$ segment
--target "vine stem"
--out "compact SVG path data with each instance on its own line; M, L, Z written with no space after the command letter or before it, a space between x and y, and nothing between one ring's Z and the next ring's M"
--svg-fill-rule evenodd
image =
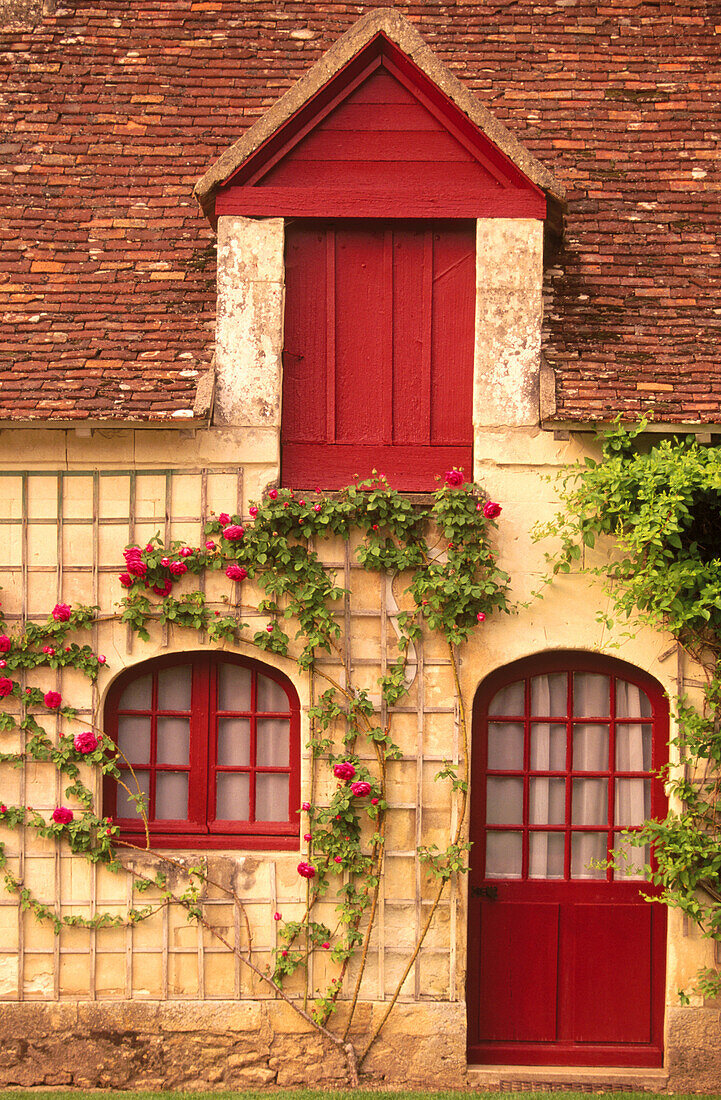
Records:
M402 988L418 956L445 888L446 880L439 887L424 926L413 951L384 1014L358 1057L358 1066L361 1066L384 1026L399 997ZM449 649L459 710L459 720L462 736L464 768L464 780L467 785L469 764L468 749L468 735L465 708L459 679L457 657L453 646L449 641ZM458 844L462 834L467 808L467 786L462 789L461 807L452 844Z

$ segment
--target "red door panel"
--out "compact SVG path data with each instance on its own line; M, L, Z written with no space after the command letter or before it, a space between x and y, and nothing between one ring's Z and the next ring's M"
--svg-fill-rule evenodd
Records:
M480 1027L488 1039L505 1041L523 1039L552 1042L557 1036L557 965L559 906L554 904L512 903L500 906L494 901L483 901L481 907L482 941L495 947L493 952L484 955L484 995L478 1006ZM526 940L530 930L544 942L546 950L536 953L529 959L528 954L518 949L518 945Z
M658 1066L662 1064L666 909L649 899L659 892L643 878L648 852L629 846L623 872L604 861L625 844L624 832L638 828L646 816L663 817L667 803L657 771L667 761L668 703L660 686L647 675L621 661L575 652L560 652L514 663L487 679L474 703L471 809L472 864L470 878L468 953L468 1053L470 1062L490 1064Z

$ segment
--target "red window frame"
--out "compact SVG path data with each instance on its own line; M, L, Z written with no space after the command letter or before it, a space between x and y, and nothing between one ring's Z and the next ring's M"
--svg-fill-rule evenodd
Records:
M669 728L667 703L661 686L642 671L618 659L580 652L564 651L530 657L509 664L487 678L475 699L474 728L481 733L481 743L474 754L473 771L475 794L472 802L471 833L480 840L475 874L485 882L486 836L489 832L522 832L522 872L519 881L529 881L529 839L532 832L563 832L565 836L564 875L558 882L580 881L571 876L571 838L573 833L606 833L606 855L611 852L624 832L636 832L638 828L614 823L615 780L642 778L650 783L650 817L662 818L667 811L668 802L658 770L666 762ZM487 779L498 777L523 779L523 821L517 824L489 824L486 820ZM563 779L565 783L565 819L563 825L535 825L529 821L529 800L530 780L537 777ZM572 767L572 731L575 724L609 725L609 765L603 770L580 770ZM530 737L533 723L565 724L567 731L567 756L564 768L533 769L530 763ZM488 769L488 730L491 723L524 724L523 766L518 769ZM608 815L605 825L573 824L572 819L572 792L574 780L603 779L607 781ZM619 725L649 726L651 730L651 764L648 771L622 770L616 766L616 730ZM609 715L594 716L573 715L573 675L576 671L608 676L610 683ZM565 715L532 715L530 705L531 683L534 677L556 672L568 674ZM620 680L634 685L646 694L652 712L642 718L619 718L616 712L616 684ZM523 682L524 705L522 714L489 715L489 708L501 688ZM609 866L605 878L609 883L619 878ZM651 866L656 866L651 852Z
M261 849L297 850L300 846L298 810L300 806L300 703L293 684L278 670L255 660L232 654L209 653L178 653L140 663L120 675L109 691L105 706L105 732L117 743L120 715L149 717L151 721L149 762L130 761L135 770L150 773L149 833L153 845L171 848L236 848L240 846ZM249 820L215 820L216 778L217 773L249 774ZM287 767L258 765L256 761L256 731L258 718L287 718L289 722L289 755ZM262 774L287 774L289 778L288 815L283 821L254 821L256 777ZM190 717L189 760L187 765L157 764L157 717ZM248 718L250 727L250 757L248 765L218 765L217 760L218 717ZM154 819L156 776L160 773L188 773L188 817L182 820ZM251 704L249 710L221 711L218 706L218 672L221 664L235 664L251 671ZM191 698L189 712L158 708L158 673L173 666L190 668ZM120 825L120 839L145 847L145 829L141 819L116 817L118 785L112 777L106 776L104 782L104 812ZM269 712L257 710L257 686L259 674L274 681L284 690L288 700L287 710ZM151 675L152 691L150 708L120 710L121 697L131 682ZM127 763L118 761L122 773L130 775Z

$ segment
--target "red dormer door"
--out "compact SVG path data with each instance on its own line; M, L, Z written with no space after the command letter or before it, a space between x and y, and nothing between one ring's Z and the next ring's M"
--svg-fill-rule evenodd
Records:
M472 475L472 417L475 285L475 223L471 221L419 221L385 220L320 221L298 219L288 223L286 239L286 288L281 455L281 482L295 488L340 488L357 475L367 477L373 469L386 474L394 489L436 490L436 476L456 465Z

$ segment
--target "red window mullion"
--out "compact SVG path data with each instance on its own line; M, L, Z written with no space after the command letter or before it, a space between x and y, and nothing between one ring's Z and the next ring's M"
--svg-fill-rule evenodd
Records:
M249 753L250 765L249 790L249 820L254 823L256 819L256 780L255 776L256 762L256 750L257 730L256 726L257 700L257 673L254 668L251 677L251 713L250 726L250 746Z
M152 676L151 695L151 728L149 762L149 789L147 815L149 820L155 819L156 803L156 779L157 757L157 720L158 698L158 675L155 671Z
M191 666L190 750L189 756L190 766L188 801L188 813L190 821L202 832L207 832L208 812L215 803L214 776L209 768L209 755L214 749L211 731L214 725L214 710L211 706L210 687L211 671L209 658L203 657L194 659ZM213 790L209 792L209 770L213 781Z
M567 679L567 695L566 714L564 718L567 739L566 750L565 799L565 820L564 833L565 837L564 856L564 880L571 880L571 852L572 834L571 825L572 803L572 780L574 739L573 734L573 718L574 696L573 672L569 669L566 673Z
M530 752L531 730L530 714L531 708L531 680L527 677L524 682L524 744L523 767L523 798L522 821L522 861L521 876L524 880L528 878L529 856L529 831L528 827L529 819L530 784L529 776L530 770Z
M615 789L616 755L616 706L617 702L616 683L616 676L610 676L610 697L609 740L608 813L607 858L608 859L614 846ZM613 881L614 877L613 867L609 866L606 871L606 881Z

